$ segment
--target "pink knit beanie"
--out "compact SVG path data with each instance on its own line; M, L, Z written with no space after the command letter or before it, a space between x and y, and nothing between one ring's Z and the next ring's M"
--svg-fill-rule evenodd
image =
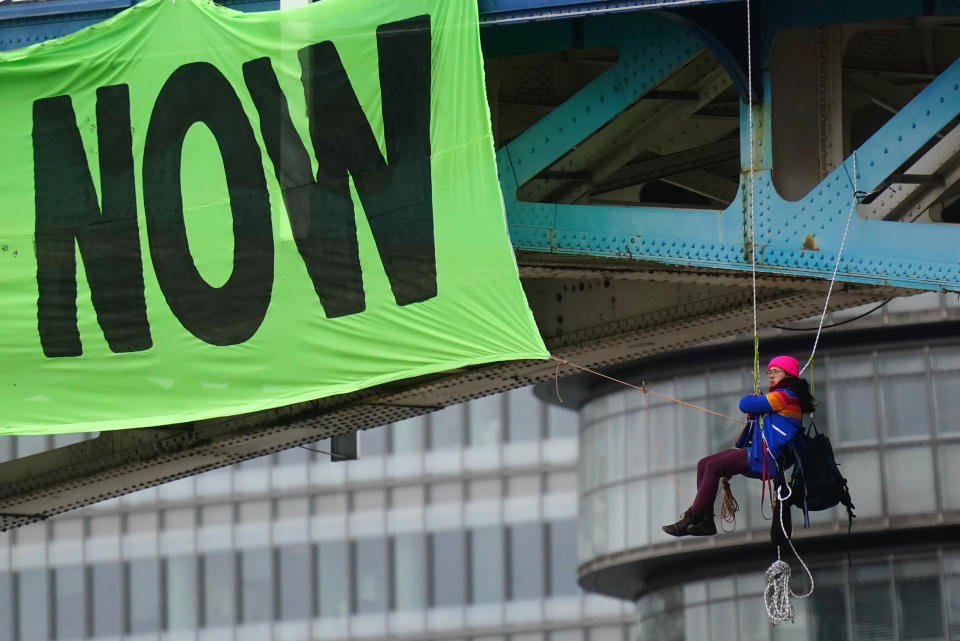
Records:
M773 367L777 367L783 371L788 375L795 377L799 377L799 363L797 359L790 356L783 355L772 358L768 365L768 370Z

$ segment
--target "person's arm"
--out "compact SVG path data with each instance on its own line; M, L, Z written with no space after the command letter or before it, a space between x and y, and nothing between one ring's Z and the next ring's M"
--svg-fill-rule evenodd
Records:
M751 395L743 396L739 404L740 411L751 415L771 413L775 411L771 405L766 395Z

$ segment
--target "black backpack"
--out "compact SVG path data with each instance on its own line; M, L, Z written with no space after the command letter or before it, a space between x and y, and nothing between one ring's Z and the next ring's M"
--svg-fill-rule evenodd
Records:
M798 434L792 446L795 460L795 464L790 483L791 493L790 503L800 508L804 514L805 527L809 527L809 511L818 511L828 509L840 504L846 507L848 518L848 533L852 527L852 520L856 517L846 480L840 472L828 437L818 431L815 424L811 422L813 437L809 432Z

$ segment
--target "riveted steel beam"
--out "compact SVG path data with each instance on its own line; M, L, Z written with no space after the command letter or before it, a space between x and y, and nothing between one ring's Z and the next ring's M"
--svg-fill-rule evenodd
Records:
M600 1L566 0L478 0L478 6L480 13L481 24L504 24L544 20L566 19L584 16L647 10L659 10L700 5L724 4L741 0L612 0Z
M545 168L590 173L595 184L598 176L612 176L631 160L631 153L643 147L644 135L636 120L620 130L629 138L610 146L606 126L617 122L617 114L609 115L611 101L627 113L643 102L610 96L610 78L622 77L637 46L660 47L659 60L674 60L673 68L645 77L639 93L660 88L666 79L677 77L691 58L672 54L676 35L639 26L657 18L639 15L634 22L639 28L616 43L623 54L617 65L499 151L498 160L512 238L518 250L635 258L668 263L730 269L751 269L751 235L755 236L757 270L832 279L842 243L843 251L836 276L837 280L934 289L960 289L960 228L952 225L931 226L862 218L854 213L846 224L854 203L854 189L870 193L895 174L917 174L939 178L898 188L920 195L907 208L911 217L954 183L950 170L958 147L935 143L942 130L960 115L960 60L949 65L850 155L838 163L837 153L843 143L839 134L840 71L835 65L821 71L822 99L817 115L821 129L819 166L820 182L799 199L786 201L772 184L769 100L755 107L754 138L757 149L752 185L755 198L752 211L745 194L752 191L748 163L750 137L746 107L741 106L739 196L723 211L646 206L630 207L572 204L586 188L554 185L553 191L524 185ZM549 141L551 132L572 126L580 136L566 145L570 152L537 143ZM822 29L820 51L837 50L837 29ZM538 191L551 194L550 202L524 202ZM570 158L601 159L596 162L563 162ZM925 163L912 158L918 153L930 161ZM764 94L769 98L771 90L768 77ZM789 81L778 90L790 93ZM605 141L594 146L592 135ZM896 212L892 217L911 219Z
M731 85L730 77L709 53L701 52L679 70L670 81L690 83L689 76L693 75L692 89L698 96L698 100L672 100L649 106L646 101L639 101L625 111L624 117L617 118L558 162L556 166L562 170L588 166L591 177L590 182L556 190L551 196L558 202L575 202L592 190L596 184L605 180L659 141L668 137L673 129L680 126L700 108L710 102Z
M0 464L0 531L13 528L96 502L280 450L422 414L477 397L551 379L559 373L555 361L524 361L473 367L407 381L401 381L373 389L252 414L163 427L105 432L91 440ZM708 340L741 335L752 326L753 313L750 275L746 272L671 266L637 260L521 253L517 256L523 285L548 347L556 356L587 367L602 367L700 344ZM784 323L818 314L823 304L823 282L760 273L757 280L758 294L757 318L761 326ZM831 309L839 309L904 293L899 289L846 285L835 292ZM564 365L560 377L578 372Z
M869 219L893 221L902 220L913 222L917 220L951 187L960 182L960 127L954 127L912 165L907 174L893 174L883 181L879 195L868 205L860 205L859 212L862 217Z
M595 193L602 193L631 186L666 177L682 172L705 168L726 161L739 159L739 141L735 139L728 139L673 153L630 163L610 175L607 180L597 185L595 189ZM729 198L724 203L729 202Z

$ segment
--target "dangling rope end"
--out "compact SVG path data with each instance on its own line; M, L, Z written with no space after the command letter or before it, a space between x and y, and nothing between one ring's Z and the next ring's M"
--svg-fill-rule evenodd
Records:
M557 361L555 373L555 393L558 400L561 404L564 404L564 401L561 396L559 389L559 374L560 366L565 362L555 356L551 356L552 359Z
M730 533L734 531L736 527L736 514L739 510L739 504L733 494L729 484L730 476L723 476L721 479L723 493L719 515L721 519L721 529L726 533ZM724 522L732 525L728 531L723 525Z

